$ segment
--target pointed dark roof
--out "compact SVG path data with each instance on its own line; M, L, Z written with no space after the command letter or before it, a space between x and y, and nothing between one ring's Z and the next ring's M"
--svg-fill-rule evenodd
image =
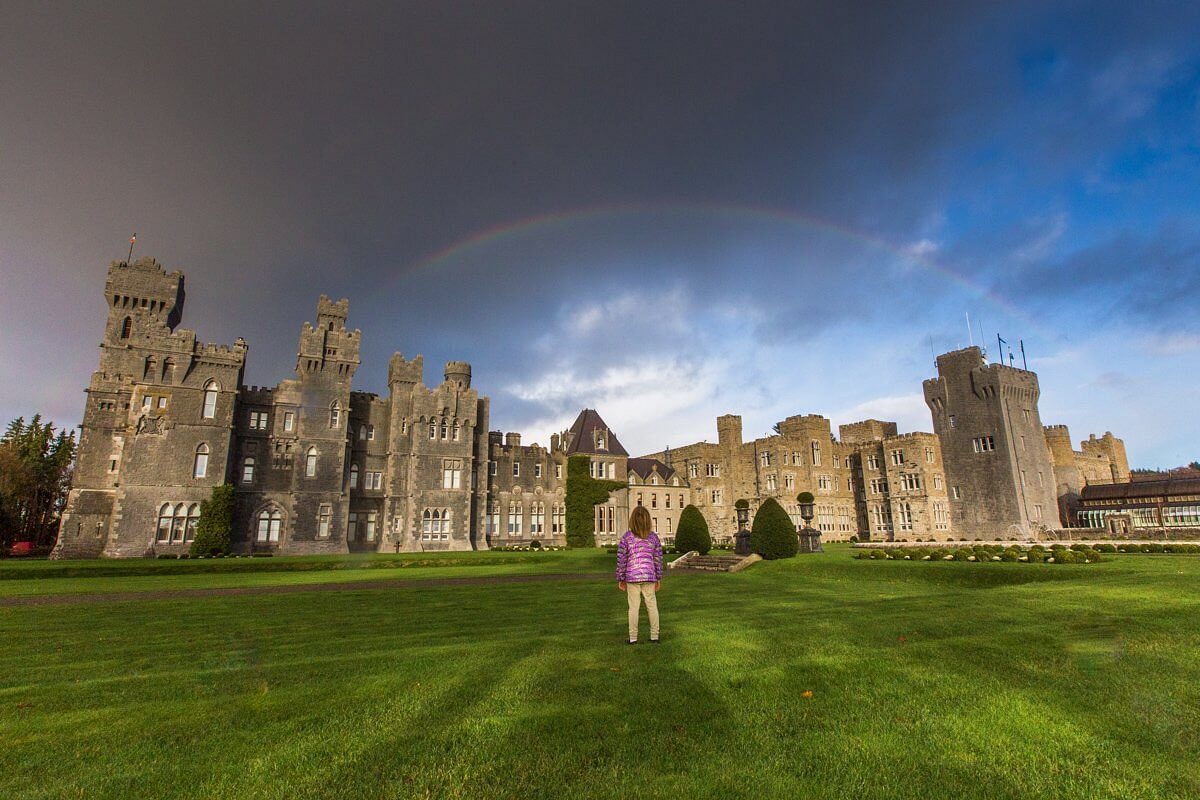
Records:
M583 409L569 430L569 444L566 450L568 455L585 454L628 456L627 452L608 426L594 409ZM606 433L606 449L597 449L595 435L598 430Z
M627 463L629 472L633 473L644 480L649 478L656 466L659 476L668 482L675 474L675 470L658 459L648 458L630 458Z

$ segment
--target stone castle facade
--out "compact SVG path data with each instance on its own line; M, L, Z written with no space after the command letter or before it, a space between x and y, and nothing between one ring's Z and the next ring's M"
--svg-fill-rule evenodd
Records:
M624 531L631 506L647 506L659 534L671 541L682 509L692 503L705 515L716 540L729 541L736 527L734 503L744 497L754 510L766 497L778 498L799 525L798 492L809 491L816 497L816 525L827 539L930 540L1024 536L1073 522L1083 486L1129 478L1123 443L1109 433L1073 448L1065 426L1041 427L1036 374L986 361L977 347L939 356L937 377L924 383L935 432L898 433L896 423L871 420L841 426L835 438L828 418L810 414L780 421L773 436L743 442L741 417L728 414L717 419L717 439L632 458L595 409L584 409L570 428L551 437L548 447L522 444L520 434L490 431L490 400L472 387L469 363L449 361L438 384L426 386L423 359L394 354L387 366L387 396L354 390L362 334L347 327L349 302L319 298L315 320L300 329L295 377L270 388L243 385L248 344L204 345L182 322L185 277L145 258L111 264L104 290L108 311L97 370L88 388L75 473L55 552L58 557L128 557L187 552L198 522L200 503L223 482L236 486L234 545L241 552L314 553L484 549L496 545L565 542L566 459L587 455L593 476L626 483L595 509L594 528L598 544L614 543Z

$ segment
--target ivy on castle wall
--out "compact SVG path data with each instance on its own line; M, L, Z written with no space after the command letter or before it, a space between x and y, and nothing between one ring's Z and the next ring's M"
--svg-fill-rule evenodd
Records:
M611 492L624 487L624 482L593 478L589 473L590 460L585 454L568 457L567 466L566 491L566 539L568 547L595 547L594 526L594 506L607 500Z

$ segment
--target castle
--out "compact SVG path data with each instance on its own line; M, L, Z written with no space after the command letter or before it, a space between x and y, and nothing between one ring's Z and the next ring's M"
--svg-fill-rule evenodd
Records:
M986 360L975 346L938 357L938 376L924 383L935 431L900 434L894 422L869 420L841 426L835 438L828 419L818 415L792 416L778 423L773 436L743 442L741 417L730 414L717 418L717 443L702 442L632 458L595 410L584 409L569 429L550 437L549 447L522 444L520 434L489 431L489 399L472 387L469 363L447 362L440 384L426 386L422 357L393 356L388 364L386 397L353 390L362 333L347 328L349 301L319 298L315 321L301 326L294 377L270 388L243 385L248 344L239 338L232 346L205 344L183 327L184 275L146 258L111 264L104 289L108 311L99 364L87 390L77 461L55 551L57 557L135 557L186 552L195 534L201 501L223 482L235 485L234 549L288 554L483 549L498 545L565 542L566 459L587 456L592 476L626 483L595 508L593 524L598 545L615 542L624 531L631 506L647 506L659 533L671 541L682 509L693 504L705 515L716 540L729 541L736 527L734 503L745 497L754 509L767 497L776 497L800 524L796 495L807 490L816 496L816 526L827 539L919 540L1029 537L1046 528L1075 525L1082 489L1090 484L1128 480L1129 469L1121 439L1093 436L1074 451L1066 427L1041 425L1036 374Z

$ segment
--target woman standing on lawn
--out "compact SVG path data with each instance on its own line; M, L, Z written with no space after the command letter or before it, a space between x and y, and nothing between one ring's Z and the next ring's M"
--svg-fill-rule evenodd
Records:
M659 617L655 593L659 588L662 575L663 552L659 537L651 529L651 518L646 508L638 505L629 516L630 530L625 533L619 542L616 575L619 588L627 593L629 634L628 645L637 644L640 604L644 597L650 626L650 642L659 643Z

